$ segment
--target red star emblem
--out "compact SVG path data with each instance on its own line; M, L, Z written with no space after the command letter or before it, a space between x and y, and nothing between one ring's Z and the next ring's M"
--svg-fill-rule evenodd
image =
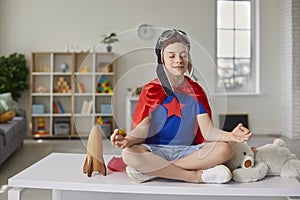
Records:
M172 101L169 103L163 104L163 105L168 111L168 117L169 117L173 115L175 115L181 118L182 117L181 110L185 105L186 104L180 104L176 98L174 97Z

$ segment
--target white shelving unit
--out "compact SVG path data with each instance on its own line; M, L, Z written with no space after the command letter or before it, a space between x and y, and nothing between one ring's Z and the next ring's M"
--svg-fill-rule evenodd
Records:
M131 129L132 125L132 120L134 112L137 102L139 98L139 96L137 96L127 95L126 98L126 132L129 133Z
M111 112L103 112L100 107L105 104L111 107L113 93L113 88L115 84L115 73L114 54L103 52L85 53L63 52L32 52L31 75L31 82L30 103L31 107L30 126L30 133L32 137L75 137L88 136L90 130L93 124L97 123L98 117L106 118L104 120L110 122L112 126L111 131L114 126L113 116ZM69 131L61 133L54 126L60 123L68 124ZM102 89L111 87L110 93L105 92L101 94L97 87L100 79L107 80L101 85ZM93 103L88 113L83 113L82 109L84 101ZM53 102L60 102L64 112L57 112L56 106ZM41 105L45 108L43 113L32 109L37 105ZM42 125L44 132L39 131L40 119L44 119ZM67 69L63 72L61 68L61 64L67 64ZM84 90L78 88L79 83L84 86ZM46 91L40 92L42 86ZM111 133L107 132L104 134L108 135Z

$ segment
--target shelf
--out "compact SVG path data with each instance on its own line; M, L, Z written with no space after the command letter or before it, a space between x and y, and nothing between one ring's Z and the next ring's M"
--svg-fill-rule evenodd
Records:
M109 97L113 96L113 93L95 93L95 96L109 96Z
M32 117L49 117L52 115L50 113L47 113L43 114L31 114Z
M82 96L92 96L95 94L93 93L74 93L74 96L79 96L77 97Z
M74 73L74 75L79 76L90 76L99 75L102 76L100 75L105 76L112 76L116 75L112 72L102 72L88 73L82 73L76 72L78 73Z
M63 113L57 114L59 113L55 113L51 115L54 117L71 117L72 114L70 113Z
M80 137L83 135L88 136L90 130L100 116L107 119L112 122L112 127L115 127L112 113L102 113L100 108L111 104L113 93L98 93L94 92L103 90L112 92L115 84L115 56L113 53L99 52L88 53L66 52L33 52L32 55L30 82L31 87L30 100L30 111L35 104L35 109L40 104L44 105L43 111L38 111L42 114L37 114L31 113L30 118L30 133L32 138L61 138ZM55 134L54 124L61 123L70 129L68 134ZM87 114L82 114L82 111L84 102L88 102L88 106ZM36 134L41 126L47 134ZM102 88L96 87L103 83ZM65 71L62 71L62 67L66 67Z
M95 72L95 75L106 76L112 76L115 74L112 72L102 72L104 73L100 72Z
M34 133L33 136L35 138L43 138L48 137L49 138L53 136L54 135L48 134L50 133L40 134Z
M50 138L48 139L52 138L56 139L63 138L69 138L72 136L70 135L62 135L64 134L58 135L53 135L48 133L46 134L33 134L33 138L37 138L36 139L40 138L45 139Z
M107 113L95 113L96 116L107 117L112 117L113 116L112 112L111 114Z
M93 114L84 114L76 113L75 112L74 117L93 117Z
M44 97L42 96L46 97L52 95L51 93L32 93L32 96L35 96L39 97L37 96Z
M87 72L86 73L80 72L75 72L74 75L79 76L93 76L94 74L95 73Z
M71 93L55 93L55 92L51 95L56 96L65 97L63 96L68 97L72 95Z
M132 95L127 95L126 100L126 131L129 132L130 132L132 124L133 115L135 110L136 105L139 99L139 96L135 95L131 96Z
M32 75L37 76L49 76L52 74L49 72L32 72Z
M139 97L140 96L131 96L130 99L130 101L138 101Z
M70 76L73 74L70 72L53 72L52 75L57 76Z

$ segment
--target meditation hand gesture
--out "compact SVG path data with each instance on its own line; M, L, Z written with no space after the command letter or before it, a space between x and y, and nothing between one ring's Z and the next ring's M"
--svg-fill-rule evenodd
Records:
M236 142L242 142L246 141L252 136L252 132L251 132L245 127L244 127L242 123L239 123L234 129L231 133L232 133L231 136L232 136L231 141Z
M113 133L110 137L110 138L112 145L113 145L119 148L125 148L129 146L129 142L127 138L126 138L124 134L123 135L119 129L115 129Z

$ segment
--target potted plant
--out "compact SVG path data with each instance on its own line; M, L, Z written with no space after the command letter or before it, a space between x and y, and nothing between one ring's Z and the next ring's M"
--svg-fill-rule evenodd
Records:
M2 56L0 58L0 93L4 93L9 92L11 93L14 100L17 101L21 96L21 92L29 88L29 83L27 79L29 72L27 65L27 62L24 54L12 53L14 54L10 54L8 57Z
M101 43L103 43L107 45L106 48L107 48L107 52L111 52L112 51L112 47L111 44L115 42L116 42L120 41L117 39L117 34L113 32L111 33L108 36L104 35L102 41L101 39Z

